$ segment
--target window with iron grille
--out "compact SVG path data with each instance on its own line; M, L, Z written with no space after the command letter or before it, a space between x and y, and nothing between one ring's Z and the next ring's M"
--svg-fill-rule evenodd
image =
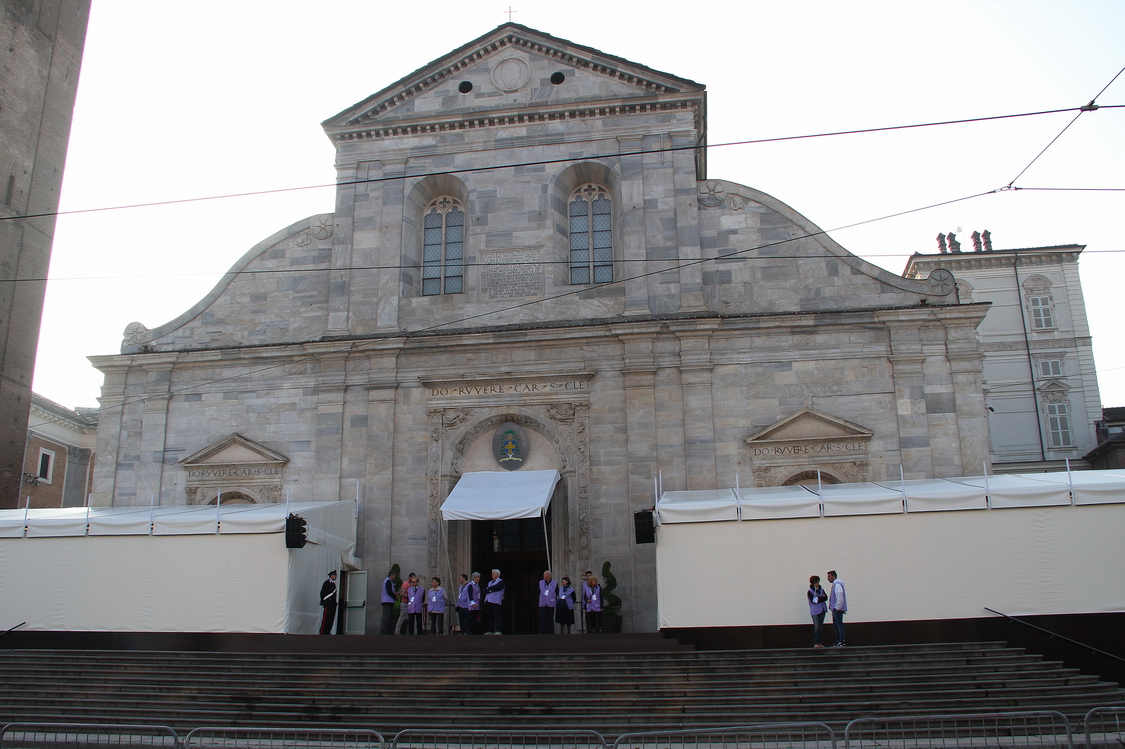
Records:
M422 295L432 295L459 293L463 291L463 264L465 214L462 205L454 198L444 196L436 199L427 206L424 217L422 284Z
M613 261L611 200L605 188L595 184L587 184L572 192L569 204L570 284L608 283L613 281Z

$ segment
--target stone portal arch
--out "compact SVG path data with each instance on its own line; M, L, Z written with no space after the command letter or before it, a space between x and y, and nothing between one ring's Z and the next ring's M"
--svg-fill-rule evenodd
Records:
M532 457L538 466L558 469L561 477L552 502L552 556L554 565L571 569L584 569L589 562L589 494L588 403L581 402L473 409L440 408L430 409L429 502L428 562L435 575L443 565L444 545L448 542L450 566L459 568L452 573L467 569L471 554L468 523L456 523L460 527L450 529L448 539L444 538L440 507L463 473L468 450L480 439L491 440L492 432L503 423L511 421L543 438L552 450L553 465L543 466L541 455Z

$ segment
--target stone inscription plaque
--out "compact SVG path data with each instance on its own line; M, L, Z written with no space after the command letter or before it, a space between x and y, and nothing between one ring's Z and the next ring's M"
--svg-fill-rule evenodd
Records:
M482 292L490 299L501 299L541 295L544 283L541 250L537 248L497 251L484 251L480 252Z
M454 385L428 388L430 397L451 397L546 393L585 392L589 390L589 383L584 380L570 380L567 381L470 384Z

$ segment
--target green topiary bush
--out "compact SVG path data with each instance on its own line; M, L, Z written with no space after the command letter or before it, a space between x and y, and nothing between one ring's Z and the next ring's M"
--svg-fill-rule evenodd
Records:
M617 581L611 570L611 563L605 560L601 572L601 580L603 599L603 611L607 614L615 616L620 615L622 604L622 599L613 592L617 585Z

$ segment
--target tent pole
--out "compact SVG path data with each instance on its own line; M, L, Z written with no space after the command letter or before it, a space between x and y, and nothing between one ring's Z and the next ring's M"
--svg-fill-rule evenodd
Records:
M547 532L546 515L545 509L541 516L544 532L544 539L547 556L547 565L546 569L553 570L551 563L551 558L549 540Z

